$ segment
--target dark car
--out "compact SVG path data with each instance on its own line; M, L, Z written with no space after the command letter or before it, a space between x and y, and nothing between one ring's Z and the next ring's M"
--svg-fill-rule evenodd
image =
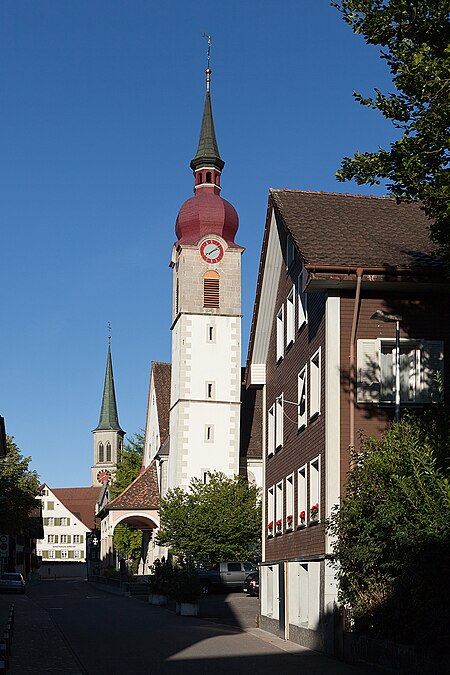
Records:
M247 575L244 581L243 590L246 593L250 596L259 596L259 571L254 571Z
M0 578L0 591L9 592L14 592L25 593L25 582L22 574L14 572L10 572L8 573L3 573Z

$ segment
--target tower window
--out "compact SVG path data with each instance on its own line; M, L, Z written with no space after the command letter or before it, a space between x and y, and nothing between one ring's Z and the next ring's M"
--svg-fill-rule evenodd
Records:
M205 425L205 437L204 435L205 442L213 442L214 438L214 429L213 425Z
M208 270L204 276L204 301L203 306L211 308L218 308L219 306L220 293L219 288L220 277L218 273L212 270Z
M99 463L103 463L104 461L104 447L102 443L100 443L98 447L98 459Z
M206 385L206 398L209 399L213 399L214 397L214 383L212 382L207 382Z
M215 342L215 327L212 325L208 325L207 328L207 342Z
M211 172L207 172L206 175L206 183L210 183L212 182L211 177Z
M107 462L111 462L111 446L109 442L106 445L106 460Z
M203 181L203 177L201 172L197 174L198 176L198 184L201 184Z

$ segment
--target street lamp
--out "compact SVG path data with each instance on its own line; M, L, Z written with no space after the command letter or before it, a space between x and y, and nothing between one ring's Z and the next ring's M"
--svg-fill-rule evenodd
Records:
M400 322L403 318L399 315L395 314L388 314L380 310L378 310L372 314L371 319L389 323L396 323L395 363L395 421L399 423L400 417Z

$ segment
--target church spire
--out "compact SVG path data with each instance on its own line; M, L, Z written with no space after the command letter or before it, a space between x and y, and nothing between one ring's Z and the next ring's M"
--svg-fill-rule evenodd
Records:
M206 74L206 94L198 148L195 156L191 161L190 166L194 172L201 168L206 167L215 168L219 173L223 169L225 162L221 159L216 138L212 110L210 91L210 78L211 74L210 63L210 58L211 36L204 34L208 39L208 50Z
M114 382L110 342L110 336L108 336L108 348L106 369L102 402L99 422L98 425L94 431L107 430L114 430L123 432L119 424L116 400Z

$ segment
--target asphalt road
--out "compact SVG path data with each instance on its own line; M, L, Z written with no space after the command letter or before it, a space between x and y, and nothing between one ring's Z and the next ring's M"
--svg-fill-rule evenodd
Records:
M368 675L371 670L349 666L279 639L254 627L258 600L239 594L224 596L211 596L202 599L203 613L211 615L194 618L176 616L171 609L152 606L145 602L100 591L81 580L56 580L30 585L27 595L17 599L14 657L10 675L95 675L211 674L218 675L233 673L271 675L275 672L299 675ZM242 629L232 624L240 621Z

